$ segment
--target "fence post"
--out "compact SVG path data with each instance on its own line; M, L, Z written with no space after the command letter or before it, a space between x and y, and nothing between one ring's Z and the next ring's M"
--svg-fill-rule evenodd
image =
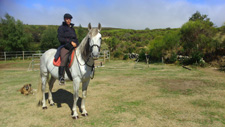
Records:
M109 59L110 62L110 51L108 51Z
M24 51L22 51L23 57L23 62L24 60Z
M6 62L6 52L4 52L4 57Z
M103 60L105 64L105 60L106 58L105 53L106 53L104 49L104 56Z
M34 57L32 53L32 72L34 69Z

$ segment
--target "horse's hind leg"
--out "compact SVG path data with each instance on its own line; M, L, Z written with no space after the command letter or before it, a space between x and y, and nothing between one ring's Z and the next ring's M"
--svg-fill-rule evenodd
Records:
M51 77L50 81L49 82L49 89L48 96L48 100L50 104L51 107L52 105L53 107L54 103L52 96L52 90L54 83L56 80L55 78Z

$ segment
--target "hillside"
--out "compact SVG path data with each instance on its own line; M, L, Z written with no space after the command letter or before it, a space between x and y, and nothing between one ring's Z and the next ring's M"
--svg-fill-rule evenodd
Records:
M225 55L225 25L218 28L214 26L213 22L211 22L207 15L202 15L197 11L187 22L183 24L181 28L171 29L172 28L158 29L151 29L147 28L144 30L137 30L129 29L113 28L103 27L101 31L102 37L102 50L109 50L111 54L112 58L128 60L128 54L133 53L139 54L139 60L144 62L145 58L145 54L149 55L151 61L160 61L163 59L167 63L192 64L204 65L206 61L208 63L215 61L220 61ZM13 51L42 50L46 50L50 48L57 48L60 44L57 38L57 30L60 25L24 25L21 20L16 20L8 14L5 19L2 19L2 23L0 23L0 51ZM87 28L80 25L75 27L76 32L79 42L81 42L88 32ZM178 61L177 56L184 57Z

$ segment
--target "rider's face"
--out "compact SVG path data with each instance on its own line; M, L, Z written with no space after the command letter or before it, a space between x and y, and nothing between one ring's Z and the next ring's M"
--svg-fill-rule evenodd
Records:
M65 18L65 21L68 26L70 25L71 21L71 19L69 18Z

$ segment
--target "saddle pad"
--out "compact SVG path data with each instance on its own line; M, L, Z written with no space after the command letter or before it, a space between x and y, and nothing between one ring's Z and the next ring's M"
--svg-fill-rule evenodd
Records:
M69 56L70 58L69 57L70 62L69 60L69 66L68 67L70 68L73 62L75 50L73 50L71 55ZM59 57L56 61L54 57L53 62L54 67L55 66L58 66L59 67L61 63L61 57Z

